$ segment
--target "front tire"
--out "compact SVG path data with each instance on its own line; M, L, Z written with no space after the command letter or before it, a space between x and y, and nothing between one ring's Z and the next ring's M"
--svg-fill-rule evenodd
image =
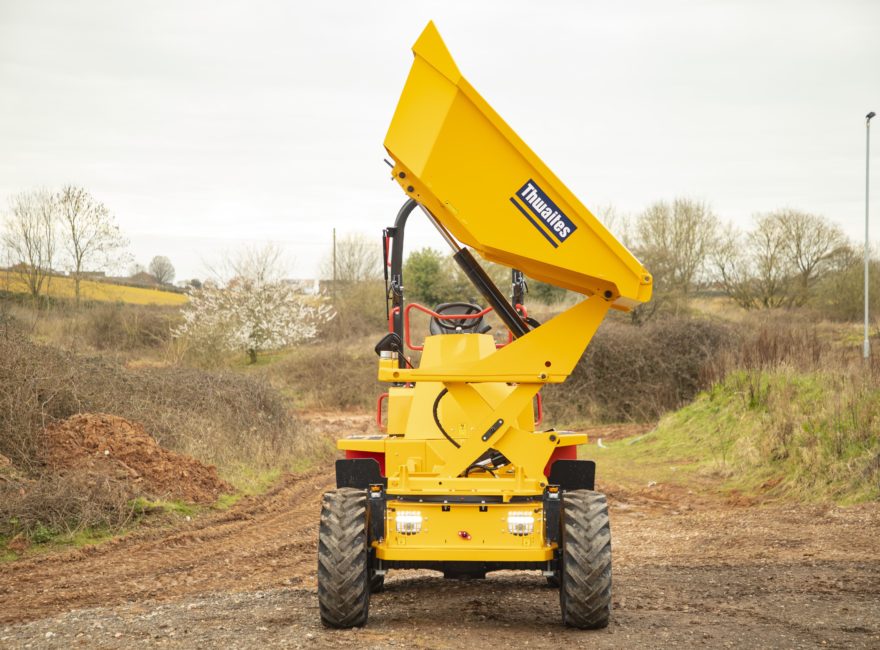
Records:
M366 491L350 488L341 488L324 494L323 498L319 534L318 563L318 596L321 621L326 626L336 628L360 627L366 624L368 616L370 590L369 559L367 527Z
M611 609L612 574L610 525L605 494L587 490L573 490L563 494L562 550L559 574L560 580L560 600L563 623L568 626L584 629L602 629L609 624Z

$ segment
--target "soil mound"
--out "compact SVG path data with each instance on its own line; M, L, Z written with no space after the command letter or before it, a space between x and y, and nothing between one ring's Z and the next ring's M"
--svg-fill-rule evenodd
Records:
M206 465L190 457L164 449L144 429L142 425L109 414L78 414L48 426L44 431L48 464L55 469L84 469L100 471L126 478L138 486L139 490L152 497L179 499L194 503L212 503L221 493L230 492L234 489L219 477L215 467Z

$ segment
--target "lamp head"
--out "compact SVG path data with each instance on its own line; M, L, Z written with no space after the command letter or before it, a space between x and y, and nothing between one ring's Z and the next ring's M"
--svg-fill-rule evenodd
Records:
M869 121L874 117L875 117L876 114L873 110L866 115L866 120Z

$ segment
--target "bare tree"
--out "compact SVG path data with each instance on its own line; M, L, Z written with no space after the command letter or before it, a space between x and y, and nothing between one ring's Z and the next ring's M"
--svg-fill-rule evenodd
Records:
M351 233L341 237L336 244L335 267L335 273L332 252L321 264L321 276L327 279L335 278L338 283L351 284L378 280L383 277L382 268L381 242L377 239L370 238L361 233Z
M45 285L47 293L50 283L56 243L55 233L57 218L57 207L55 199L50 192L43 190L19 193L12 198L9 211L5 220L6 227L3 236L3 243L15 265L15 269L23 279L33 299L37 301Z
M845 267L852 254L840 229L821 217L788 209L756 215L754 228L743 236L730 225L721 236L713 260L719 281L726 294L745 309L802 306L812 298L816 284L825 271Z
M227 250L218 262L206 264L208 275L203 284L208 285L223 286L237 279L244 279L260 282L273 282L282 280L288 274L288 267L281 248L275 244L270 243L262 246L248 246L232 251Z
M716 272L718 281L724 292L740 306L747 310L755 307L750 261L746 253L746 246L743 234L731 224L727 224L721 231L711 256L711 260Z
M149 273L155 277L157 282L161 285L169 284L174 280L175 274L175 270L169 258L165 256L155 256L151 261L149 265Z
M634 228L632 246L635 253L654 275L655 297L651 309L656 309L665 301L676 307L683 303L702 281L707 270L709 257L716 245L718 221L707 204L687 199L676 199L672 203L662 202L655 203L638 216Z
M225 265L227 270L226 274L237 278L250 280L262 283L280 281L287 272L287 267L284 261L282 249L273 243L260 247L250 247L243 249L228 259Z
M771 215L759 215L756 219L756 228L747 235L747 243L752 263L752 271L749 283L754 302L758 305L767 308L781 307L790 301L789 281L790 271L787 258L785 234L780 222Z
M784 209L772 213L770 217L778 222L784 238L787 259L796 278L796 285L792 290L791 300L793 304L802 305L806 303L819 276L825 268L833 266L836 258L846 257L847 241L840 229L823 217L789 209Z
M724 293L745 309L781 307L790 301L790 272L786 258L786 244L783 231L778 220L772 218L768 215L756 215L754 229L743 235L730 224L723 232L712 258Z
M93 198L85 189L69 185L64 187L56 196L62 228L61 244L66 254L74 280L76 305L79 306L81 295L81 280L88 266L93 270L100 270L112 264L119 264L121 251L127 247L128 242L122 235L113 217L105 206Z
M141 273L148 273L147 268L142 264L134 262L129 265L127 273L129 277L135 276Z
M619 211L613 204L607 203L596 208L593 213L612 234L626 246L629 247L632 242L632 220L629 215Z

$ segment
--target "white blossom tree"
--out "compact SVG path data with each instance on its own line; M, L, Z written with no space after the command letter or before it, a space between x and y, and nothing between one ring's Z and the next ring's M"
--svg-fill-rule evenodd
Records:
M174 331L175 336L188 338L195 344L219 345L228 350L246 352L251 363L255 363L259 352L287 347L314 338L320 325L334 317L333 309L324 296L307 296L298 292L295 286L281 280L264 280L251 277L237 277L222 286L210 282L190 293L190 302L183 309L183 324Z

